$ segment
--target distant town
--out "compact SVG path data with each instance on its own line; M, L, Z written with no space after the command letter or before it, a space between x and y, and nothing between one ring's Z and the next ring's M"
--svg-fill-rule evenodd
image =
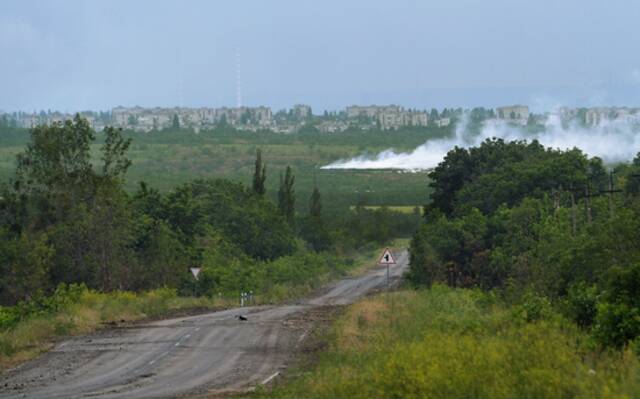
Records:
M470 112L481 116L481 119L495 119L518 125L542 123L547 115L533 115L527 105L515 105L500 107L494 109L476 108L469 110L460 109L424 110L407 109L397 105L371 105L367 106L351 105L342 110L314 114L310 105L298 104L289 109L285 109L274 112L267 106L249 107L194 108L186 107L160 108L130 107L116 107L107 112L84 111L78 113L86 119L97 132L107 126L113 126L138 132L149 132L180 128L192 129L197 132L222 126L248 131L268 130L280 133L295 133L307 128L321 132L340 132L350 129L368 130L372 129L385 130L394 130L406 127L448 126L459 117ZM574 120L586 126L596 126L609 121L622 121L627 123L640 124L640 108L618 107L572 108L563 107L554 111L563 121ZM0 123L22 128L31 128L37 125L59 122L73 118L76 114L55 111L25 112L0 112Z

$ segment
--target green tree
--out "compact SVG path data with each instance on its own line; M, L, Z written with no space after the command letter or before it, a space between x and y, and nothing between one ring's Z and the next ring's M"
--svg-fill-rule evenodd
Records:
M7 198L18 214L24 212L22 232L34 235L47 230L49 241L55 249L50 275L53 283L66 282L84 282L93 287L111 289L125 287L134 257L130 250L130 239L131 219L128 208L128 197L122 189L122 181L130 163L126 155L131 139L124 139L119 129L105 128L101 154L102 165L95 169L91 161L90 146L96 136L86 120L77 115L73 120L35 127L31 132L31 139L25 151L18 156L14 193Z
M24 232L18 235L4 229L0 229L0 305L12 305L20 301L28 299L39 291L45 290L52 287L49 278L49 274L54 254L54 249L48 242L47 234L28 234Z
M272 202L262 196L258 196L241 184L219 179L217 180L198 180L178 187L166 197L164 213L170 226L178 233L182 242L201 251L198 243L200 238L208 236L211 228L217 231L251 257L262 260L272 259L292 253L295 249L295 242L293 232Z
M321 218L322 214L322 210L321 195L319 190L317 186L315 186L310 199L310 216L314 218Z
M290 226L293 226L295 221L295 195L294 184L295 178L289 165L287 166L284 177L280 176L280 184L278 194L278 208L281 215L286 219Z
M172 128L175 129L180 129L180 120L178 115L176 114L174 114L172 120Z
M266 192L265 182L266 180L266 165L262 161L262 154L260 149L257 149L256 156L255 166L253 178L253 190L257 195L263 196Z
M91 287L103 290L124 289L132 289L136 258L132 250L133 236L132 214L127 206L126 193L118 188L102 186L94 199L90 204L80 203L72 209L73 216L55 225L52 230L51 241L56 250L55 260L51 273L54 284L63 283L83 282Z
M324 224L322 217L321 193L316 185L311 195L309 203L310 205L309 216L304 219L301 233L303 237L311 246L316 251L323 251L329 249L332 244L330 235Z
M640 284L640 263L625 268L621 267L614 267L609 270L603 301L598 307L598 313L596 319L596 329L595 334L597 339L604 344L616 347L621 347L640 335Z

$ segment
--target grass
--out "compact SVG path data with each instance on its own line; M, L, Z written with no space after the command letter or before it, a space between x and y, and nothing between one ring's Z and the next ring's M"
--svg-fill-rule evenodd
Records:
M78 301L72 304L62 311L52 314L43 314L30 317L20 322L13 328L0 332L0 372L32 358L52 347L57 337L86 334L113 323L138 320L157 317L177 310L212 309L221 309L232 305L231 301L225 298L189 297L178 297L173 289L158 289L143 293L121 292L102 293L92 290L85 290Z
M284 380L271 391L260 390L253 397L298 398L578 398L640 398L640 366L637 356L631 352L598 352L591 349L587 336L572 325L557 317L529 324L517 317L514 310L501 305L485 294L468 290L455 290L436 285L431 291L402 291L368 298L353 305L338 321L328 337L329 346L312 369L291 380Z
M384 205L388 210L408 214L414 214L416 207L420 212L422 207L421 205L394 206L392 205ZM365 209L372 210L374 211L383 207L379 205L377 206L364 206ZM356 205L352 205L349 210L355 210L357 206Z

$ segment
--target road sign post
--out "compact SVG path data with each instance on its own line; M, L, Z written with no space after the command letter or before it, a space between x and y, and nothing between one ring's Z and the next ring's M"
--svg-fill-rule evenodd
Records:
M394 257L389 248L385 248L378 262L378 264L382 265L386 265L387 270L386 271L387 287L387 291L389 291L390 285L390 268L389 270L390 265L392 265L396 264Z
M192 292L194 297L196 296L196 287L198 279L198 276L201 270L201 268L197 267L192 267L194 268L190 268L190 270L195 279L195 283L194 283Z

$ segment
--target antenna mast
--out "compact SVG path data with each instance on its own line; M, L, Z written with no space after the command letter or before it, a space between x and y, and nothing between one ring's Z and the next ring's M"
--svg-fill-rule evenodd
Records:
M242 96L241 81L240 58L240 53L239 48L236 48L236 107L241 109L242 105Z

